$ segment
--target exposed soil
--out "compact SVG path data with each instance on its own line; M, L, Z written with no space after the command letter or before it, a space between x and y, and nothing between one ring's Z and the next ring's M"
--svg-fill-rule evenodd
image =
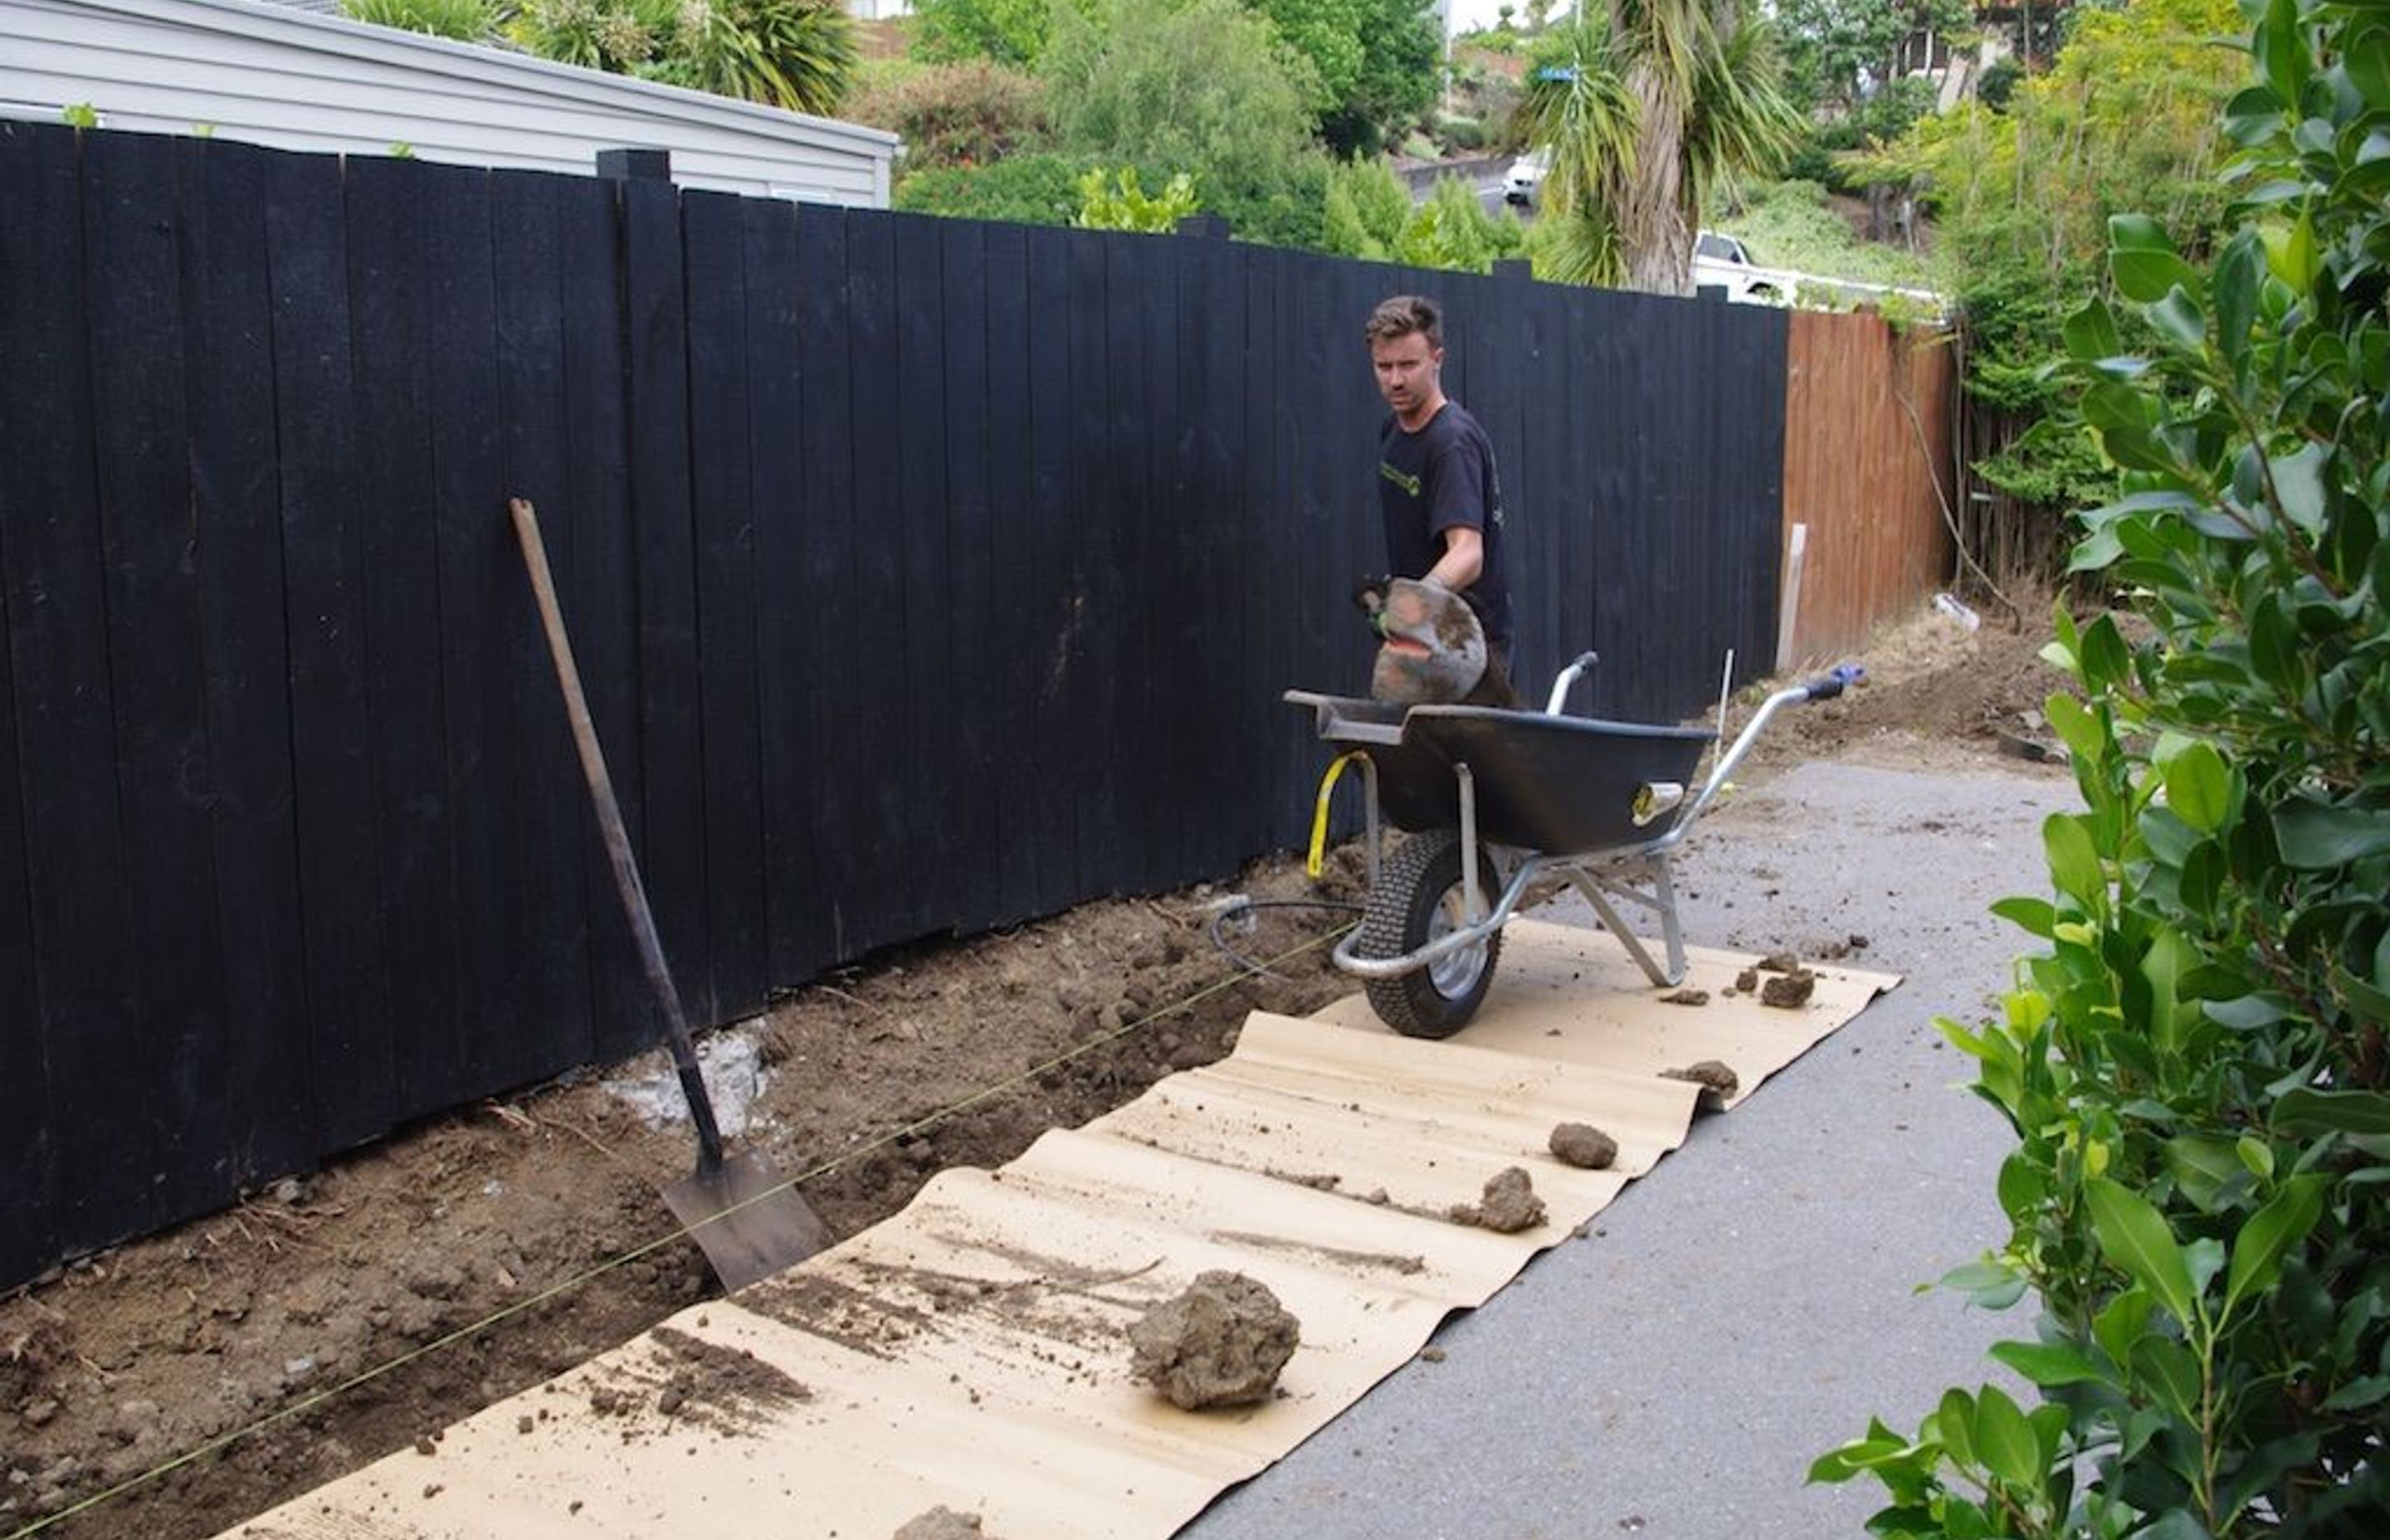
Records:
M77 1264L0 1300L0 1540L87 1501L40 1533L73 1540L174 1540L212 1534L369 1460L410 1445L435 1449L437 1431L469 1411L567 1371L713 1291L701 1256L672 1231L656 1189L688 1171L687 1135L648 1127L593 1075L432 1121L212 1216ZM804 988L746 1027L768 1072L740 1148L806 1179L802 1192L840 1236L893 1213L941 1168L1001 1164L1048 1127L1074 1125L1134 1097L1161 1075L1220 1058L1251 1008L1302 1014L1350 991L1314 945L1260 978L1240 972L1207 935L1208 907L1229 890L1202 887L1151 899L1113 900L978 941L896 952ZM2035 658L2047 631L2013 635L1990 619L1973 635L1929 614L1864 650L1871 682L1844 699L1784 713L1737 777L1747 782L1804 760L1842 757L1921 769L1986 767L2001 732L2029 732L2059 676ZM610 1398L629 1433L697 1418L735 1434L763 1409L809 1393L765 1365L677 1334L621 1384L575 1376L572 1393ZM817 1297L777 1282L768 1307L864 1342L906 1328L906 1310L1051 1310L1052 1301L944 1298L934 1279L912 1278L865 1297ZM1346 850L1317 885L1285 857L1257 863L1234 887L1257 898L1359 900L1358 851ZM1263 909L1230 942L1245 957L1269 959L1323 937L1344 918L1330 910ZM2062 768L2001 758L2017 775L2062 776Z

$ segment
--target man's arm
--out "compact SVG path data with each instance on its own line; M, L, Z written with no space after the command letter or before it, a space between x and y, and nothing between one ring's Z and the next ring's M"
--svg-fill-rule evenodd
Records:
M1479 530L1465 526L1452 526L1443 532L1445 545L1443 554L1424 576L1425 580L1456 593L1467 589L1482 574L1484 558L1483 536Z

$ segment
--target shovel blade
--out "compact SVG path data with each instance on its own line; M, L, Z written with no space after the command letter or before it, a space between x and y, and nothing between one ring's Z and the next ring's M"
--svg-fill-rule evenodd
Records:
M700 1247L726 1292L733 1292L797 1264L823 1249L830 1240L825 1225L784 1176L751 1157L733 1154L661 1189L669 1210Z

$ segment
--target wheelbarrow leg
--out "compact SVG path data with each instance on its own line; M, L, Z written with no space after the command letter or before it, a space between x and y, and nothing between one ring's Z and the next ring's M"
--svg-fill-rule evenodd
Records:
M1682 933L1667 857L1663 853L1641 857L1637 863L1649 885L1649 892L1638 890L1607 872L1572 863L1564 868L1570 882L1595 910L1604 925L1655 986L1671 987L1680 983L1688 969ZM1667 960L1664 969L1619 915L1611 899L1623 899L1657 912Z

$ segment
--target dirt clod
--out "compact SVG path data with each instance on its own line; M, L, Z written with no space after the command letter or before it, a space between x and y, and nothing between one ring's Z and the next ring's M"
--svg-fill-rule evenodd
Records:
M1792 974L1802 971L1801 964L1795 955L1788 951L1778 951L1762 957L1756 965L1759 971L1784 974Z
M1127 1328L1134 1353L1132 1375L1151 1383L1181 1410L1256 1404L1268 1399L1299 1341L1299 1323L1266 1285L1240 1273L1214 1269L1202 1273L1183 1292L1152 1307Z
M1710 996L1707 991L1690 987L1678 989L1660 996L1661 1003L1689 1007L1700 1007L1708 1005Z
M1805 971L1772 976L1767 979L1762 988L1760 997L1763 1005L1781 1008L1794 1008L1806 1004L1814 992L1817 976Z
M1456 1223L1474 1226L1501 1233L1517 1233L1543 1224L1547 1211L1543 1200L1534 1193L1531 1178L1525 1169L1510 1166L1486 1181L1479 1203L1454 1205L1448 1215Z
M1716 1059L1705 1059L1681 1069L1674 1068L1663 1072L1663 1077L1698 1084L1719 1099L1733 1096L1740 1088L1739 1076L1730 1067Z
M1564 1123L1554 1126L1548 1142L1550 1152L1566 1164L1582 1169L1597 1170L1609 1168L1615 1161L1619 1147L1614 1138L1592 1125L1579 1123Z
M994 1540L983 1533L982 1516L976 1512L957 1512L942 1505L924 1512L906 1521L894 1532L893 1540Z

